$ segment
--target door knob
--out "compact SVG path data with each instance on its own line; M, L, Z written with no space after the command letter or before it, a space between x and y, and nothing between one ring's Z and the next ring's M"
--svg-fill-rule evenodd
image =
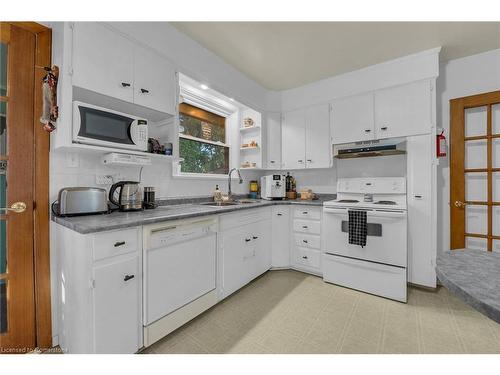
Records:
M454 203L455 207L456 207L460 208L465 206L466 204L464 202L460 201L455 201Z
M27 207L26 203L22 202L16 202L12 204L10 208L8 207L6 207L0 208L0 210L8 211L12 211L16 213L21 213L25 211Z

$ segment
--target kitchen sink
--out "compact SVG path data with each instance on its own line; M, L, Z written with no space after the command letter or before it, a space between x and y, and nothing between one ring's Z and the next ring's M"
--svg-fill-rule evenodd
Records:
M233 206L245 204L253 204L258 202L255 200L238 200L236 201L216 202L206 202L200 203L200 205L204 205L216 207L231 206Z

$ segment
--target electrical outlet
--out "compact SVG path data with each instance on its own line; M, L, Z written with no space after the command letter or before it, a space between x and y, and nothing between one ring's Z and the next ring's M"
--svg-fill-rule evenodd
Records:
M80 167L79 166L79 155L76 153L72 153L70 152L66 154L66 163L67 167L74 168Z
M111 185L113 182L113 176L111 175L96 175L96 184L99 185Z

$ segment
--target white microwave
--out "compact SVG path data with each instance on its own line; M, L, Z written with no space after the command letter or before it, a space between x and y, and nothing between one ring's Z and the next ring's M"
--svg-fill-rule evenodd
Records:
M85 103L73 101L73 124L72 141L76 143L141 151L147 151L148 147L148 124L147 120L130 115Z

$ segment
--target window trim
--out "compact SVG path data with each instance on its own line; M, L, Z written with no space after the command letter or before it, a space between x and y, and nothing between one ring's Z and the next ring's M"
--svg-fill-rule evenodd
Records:
M203 111L215 114L217 116L224 117L225 139L225 143L218 141L213 141L180 133L177 126L177 142L179 149L179 160L184 160L180 154L180 139L185 139L227 148L228 150L228 169L231 170L232 163L231 150L231 144L227 142L230 137L230 133L231 129L228 130L227 117L221 116L220 114L211 112L203 107L199 107L196 105L189 102L179 103L180 104L186 104L191 107L194 107ZM178 161L172 171L173 178L180 179L210 179L212 180L227 179L227 174L200 173L182 172L182 161ZM178 119L181 113L199 120L211 123L208 119L204 119L181 111L180 105L179 105L178 112Z

